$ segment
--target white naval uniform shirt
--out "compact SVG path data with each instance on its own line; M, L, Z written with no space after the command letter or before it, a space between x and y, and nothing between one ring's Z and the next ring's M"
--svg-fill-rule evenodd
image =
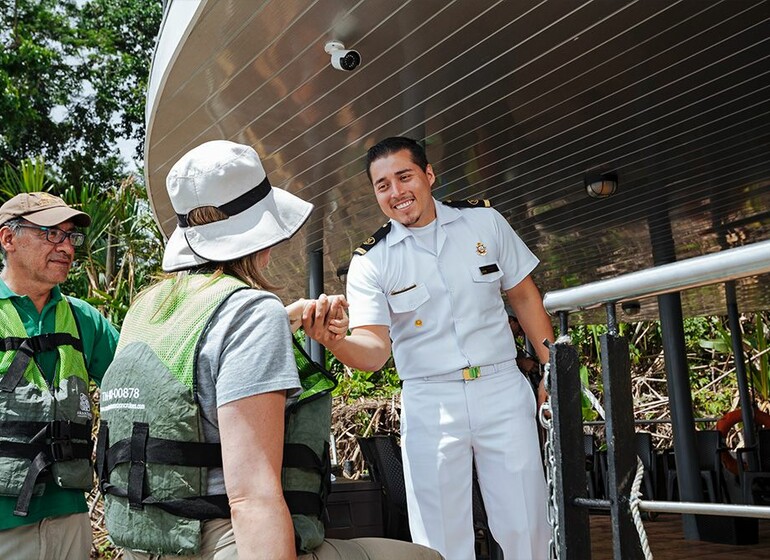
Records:
M352 258L347 278L347 297L349 302L350 328L371 325L384 325L390 328L395 364L401 379L444 374L467 367L493 364L515 359L516 351L500 292L514 287L528 275L539 262L499 212L491 208L452 208L434 200L437 212L437 254L419 245L408 228L392 220L390 233L364 254Z

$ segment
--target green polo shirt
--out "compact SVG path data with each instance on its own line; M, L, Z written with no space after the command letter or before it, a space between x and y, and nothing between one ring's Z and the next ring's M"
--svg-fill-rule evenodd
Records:
M81 300L69 297L74 315L79 325L86 367L91 378L99 384L114 355L118 340L118 334L115 328L91 305ZM16 502L16 497L0 496L0 531L37 522L44 518L87 512L87 507L84 491L75 489L64 489L49 481L43 495L31 498L28 517L20 517L12 515ZM32 336L55 332L55 309L62 296L58 286L53 288L50 299L39 314L29 297L16 295L0 278L0 299L4 300L9 299L17 310L28 335ZM37 361L45 377L52 383L59 354L54 350L38 354Z

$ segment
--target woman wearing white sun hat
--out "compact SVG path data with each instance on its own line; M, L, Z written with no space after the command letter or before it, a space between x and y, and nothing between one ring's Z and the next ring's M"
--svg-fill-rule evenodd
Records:
M251 147L227 141L211 141L191 150L174 165L167 178L167 190L179 222L163 255L163 270L178 273L143 292L131 307L124 323L116 357L102 384L101 406L103 425L99 438L100 486L105 494L107 528L129 558L188 556L198 558L262 558L274 560L296 557L295 533L283 493L281 476L285 408L300 387L291 340L292 326L298 325L304 302L284 308L261 272L267 266L271 247L292 237L308 219L312 205L281 189L271 187L257 153ZM430 550L405 543L360 539L353 541L323 541L306 558L441 558ZM344 336L348 328L341 298L327 319L330 336Z

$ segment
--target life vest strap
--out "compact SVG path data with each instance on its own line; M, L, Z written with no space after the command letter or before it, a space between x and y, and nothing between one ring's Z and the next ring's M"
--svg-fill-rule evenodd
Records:
M130 460L130 464L128 478L128 498L130 510L139 510L143 509L143 505L142 501L144 490L144 483L146 476L147 450L147 442L149 438L149 424L137 422L133 424L132 435L129 446Z
M325 501L318 493L306 491L284 491L283 495L289 510L291 514L300 515L306 515L320 518L323 512L325 505Z
M230 517L229 503L225 494L160 501L152 496L143 496L147 463L209 468L222 466L221 447L219 443L193 442L182 442L149 436L149 425L135 422L131 437L109 444L109 424L101 422L98 436L96 466L100 489L104 493L128 499L131 509L142 509L149 504L177 516L201 520ZM284 444L283 468L295 468L315 471L321 474L321 487L318 492L286 491L284 497L290 512L297 515L322 516L326 499L330 491L330 462L328 442L325 442L322 457L318 456L309 446L298 443ZM110 474L119 464L130 463L127 490L109 483Z
M49 458L51 463L56 462L62 462L77 459L90 459L92 450L92 446L91 442L85 443L78 443L67 440L59 440L48 443L30 443L20 442L0 441L0 457L34 460L40 453Z
M0 380L0 391L7 392L13 392L23 376L31 359L35 354L56 349L60 346L69 345L82 353L82 341L68 333L50 333L27 337L8 337L0 339L0 351L9 351L16 350L17 352L8 369Z
M285 443L283 450L283 468L295 468L308 469L322 471L324 467L323 462L319 456L307 445L299 443Z
M221 518L227 519L231 517L229 502L228 498L226 494L220 494L173 500L160 502L151 497L146 500L144 504L156 506L173 515L200 520L216 519Z
M96 462L95 468L96 466L97 483L101 489L102 484L108 484L108 472L106 469L106 453L109 446L109 431L108 424L102 420L99 425L99 429L97 437L96 448L96 454L95 458Z
M50 456L41 451L33 459L28 470L19 495L16 504L13 514L16 516L25 517L28 515L28 511L35 484L40 474L51 465L52 461Z
M193 442L183 442L147 436L146 440L141 443L145 463L149 463L206 468L222 467L221 446L217 443ZM120 464L134 461L134 458L139 456L136 452L132 453L134 442L134 437L121 440L111 445L106 442L104 451L99 451L99 444L97 444L97 453L104 457L103 470L107 476L114 468ZM100 429L100 443L102 439L102 433Z
M81 340L68 333L62 332L54 333L41 334L29 337L10 337L0 338L0 351L5 351L18 350L23 347L28 349L35 353L55 350L60 346L69 345L77 350L82 352L83 348Z
M151 463L205 468L222 467L221 446L217 443L193 442L182 442L149 436L149 425L145 423L134 423L131 437L119 441L111 445L109 441L109 425L105 422L101 422L97 444L97 463L96 467L100 488L103 493L128 498L130 508L141 510L147 505L155 506L175 515L201 520L230 517L227 495L204 496L180 499L161 501L154 497L144 495L147 464ZM120 488L109 483L109 475L119 464L130 463L127 489Z
M325 442L321 458L309 446L299 443L284 443L283 468L296 468L317 471L320 475L321 485L318 492L296 491L284 491L284 498L291 514L306 515L320 518L325 508L327 497L331 490L331 478L329 474L331 470L329 444Z
M226 494L201 496L163 501L159 501L154 496L149 496L141 500L139 509L149 506L157 507L173 515L186 518L201 520L218 519L222 518L227 519L231 516L228 498ZM124 498L129 498L129 491L110 484L106 483L101 486L102 493Z
M90 421L84 424L74 422L66 420L56 420L48 422L36 421L16 421L4 420L0 422L0 437L30 437L34 442L44 438L55 439L75 439L90 440L92 426Z
M44 443L0 442L0 456L28 459L31 461L21 488L14 511L14 515L23 517L27 516L30 502L36 483L45 481L50 475L49 467L54 463L80 459L91 460L92 444L90 440L86 443L76 443L67 438Z

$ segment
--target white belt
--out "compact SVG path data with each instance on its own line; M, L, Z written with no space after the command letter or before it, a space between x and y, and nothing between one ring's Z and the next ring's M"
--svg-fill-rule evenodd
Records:
M512 359L494 364L464 368L460 370L456 370L445 374L432 375L421 379L427 381L471 381L478 378L490 375L494 373L506 370L516 366L516 360Z

